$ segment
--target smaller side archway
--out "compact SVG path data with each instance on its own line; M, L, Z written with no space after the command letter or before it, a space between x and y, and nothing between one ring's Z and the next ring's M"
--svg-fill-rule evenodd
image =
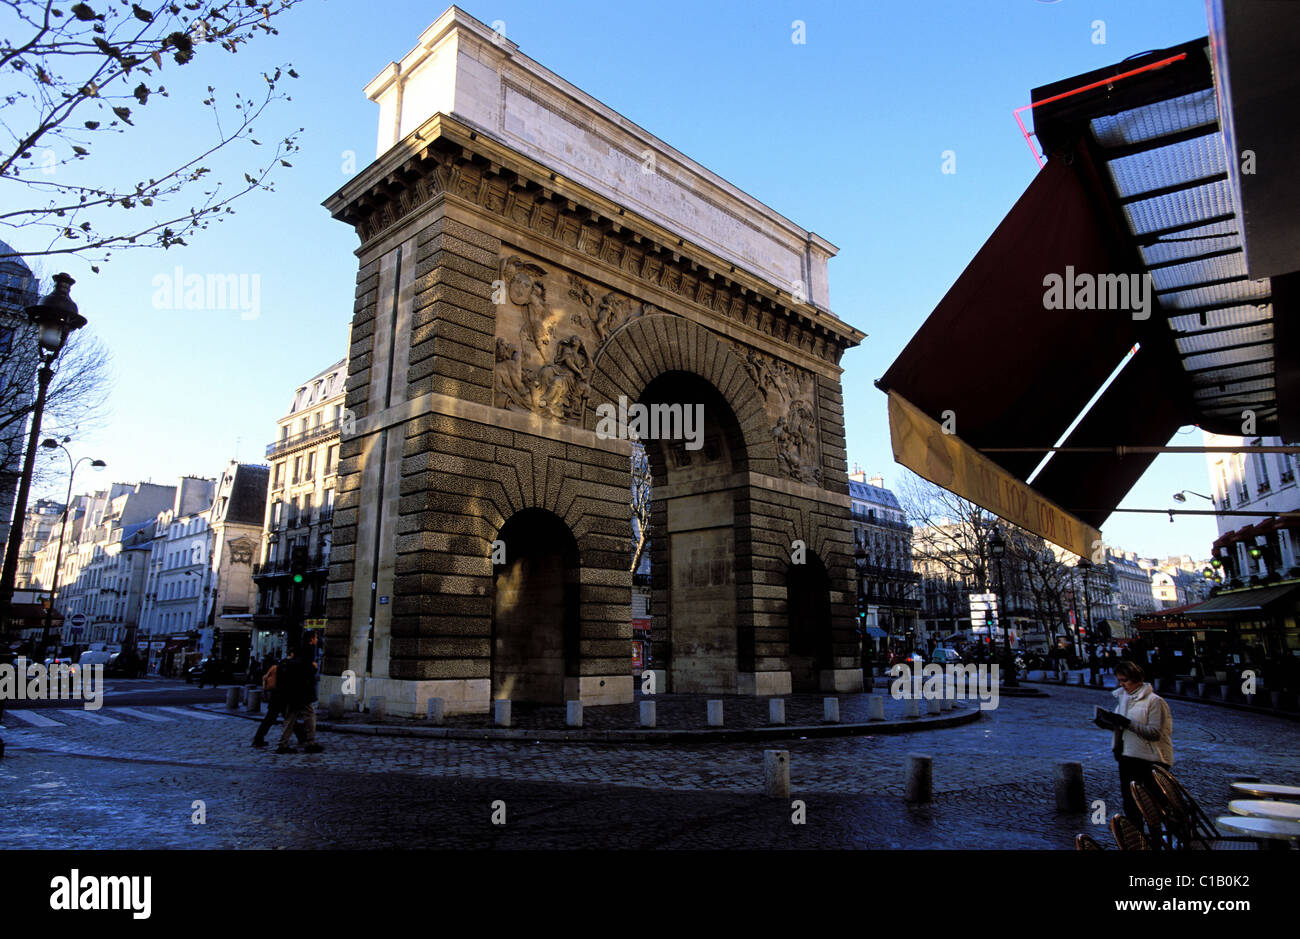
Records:
M791 678L791 690L796 693L823 691L834 664L831 596L831 581L826 567L816 554L809 552L803 563L790 563L787 570L787 617L789 644L787 657Z
M559 517L544 509L529 508L512 515L502 527L498 538L504 551L504 563L494 564L491 648L491 698L529 703L556 704L565 701L565 679L578 673L580 623L580 557L577 542L568 527Z

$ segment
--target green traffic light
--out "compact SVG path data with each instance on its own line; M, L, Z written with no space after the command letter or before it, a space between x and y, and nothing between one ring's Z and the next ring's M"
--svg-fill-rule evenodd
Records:
M295 584L299 584L303 582L303 575L299 574L293 574L293 581Z

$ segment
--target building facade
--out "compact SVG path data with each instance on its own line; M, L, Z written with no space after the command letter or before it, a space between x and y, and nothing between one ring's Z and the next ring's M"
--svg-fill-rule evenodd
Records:
M332 364L298 388L288 411L278 422L277 439L267 447L266 456L270 464L264 523L254 575L258 593L252 645L258 659L284 654L296 628L323 629L341 434L345 419L343 408L347 381L347 359ZM302 582L294 583L294 556L300 557Z
M1220 536L1213 545L1213 557L1223 565L1229 581L1236 580L1242 585L1262 582L1271 576L1277 579L1300 576L1300 521L1233 514L1233 510L1260 512L1300 512L1300 487L1297 483L1300 455L1287 453L1208 453L1207 457L1214 506L1221 513L1216 517ZM1280 437L1231 437L1205 433L1206 446L1279 446L1285 443Z
M37 553L52 539L58 537L63 515L64 505L50 499L39 499L34 506L28 507L15 577L15 589L48 589L50 583L41 581L37 569Z
M929 635L917 620L921 602L921 575L913 570L912 529L896 496L884 486L880 475L869 478L859 469L849 475L849 489L858 583L858 613L863 639L877 652L886 651L881 641L910 648L919 643L924 645Z
M142 609L138 652L151 672L176 672L185 653L197 651L199 627L204 621L212 589L208 565L212 539L208 516L215 497L216 479L183 476L178 482L173 505L158 514L149 551L148 578Z
M39 285L30 268L7 243L0 241L0 255L8 255L0 259L0 416L4 417L4 426L0 433L0 558L6 552L23 460L28 419L25 415L33 401L35 384L33 379L38 363L35 338L36 330L26 315L26 308L39 302Z

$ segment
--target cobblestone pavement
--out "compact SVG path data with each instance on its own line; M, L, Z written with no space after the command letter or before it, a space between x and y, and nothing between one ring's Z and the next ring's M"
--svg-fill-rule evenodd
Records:
M1084 763L1088 800L1105 800L1104 816L1119 808L1118 784L1108 736L1089 722L1093 706L1111 702L1108 693L1055 687L1050 698L1007 698L973 725L914 733L781 742L791 755L792 798L806 802L807 825L792 825L790 804L762 797L762 746L749 743L652 746L444 740L324 734L322 755L281 755L250 749L252 722L184 707L108 706L97 713L63 709L5 714L8 754L0 765L0 847L644 847L1067 848L1078 831L1094 830L1086 816L1057 816L1051 803L1054 764L1066 758ZM1175 772L1212 814L1225 812L1231 776L1252 774L1271 781L1300 782L1300 734L1285 720L1183 702L1174 704ZM902 800L904 767L910 751L934 756L935 802L910 808ZM507 825L490 825L490 802L507 803ZM191 824L192 801L206 802L207 824ZM54 721L55 726L27 723L32 716Z

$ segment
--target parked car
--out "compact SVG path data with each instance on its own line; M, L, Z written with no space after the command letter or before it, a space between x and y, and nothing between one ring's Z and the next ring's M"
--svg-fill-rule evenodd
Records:
M120 652L112 655L106 665L105 674L112 677L137 678L144 674L145 666L139 657L129 652Z
M932 662L936 664L952 664L959 663L963 660L961 656L955 649L946 647L936 647L932 653Z
M231 678L231 671L230 664L222 660L216 660L209 658L201 661L196 665L187 670L185 675L187 684L199 682L216 684L229 682Z

